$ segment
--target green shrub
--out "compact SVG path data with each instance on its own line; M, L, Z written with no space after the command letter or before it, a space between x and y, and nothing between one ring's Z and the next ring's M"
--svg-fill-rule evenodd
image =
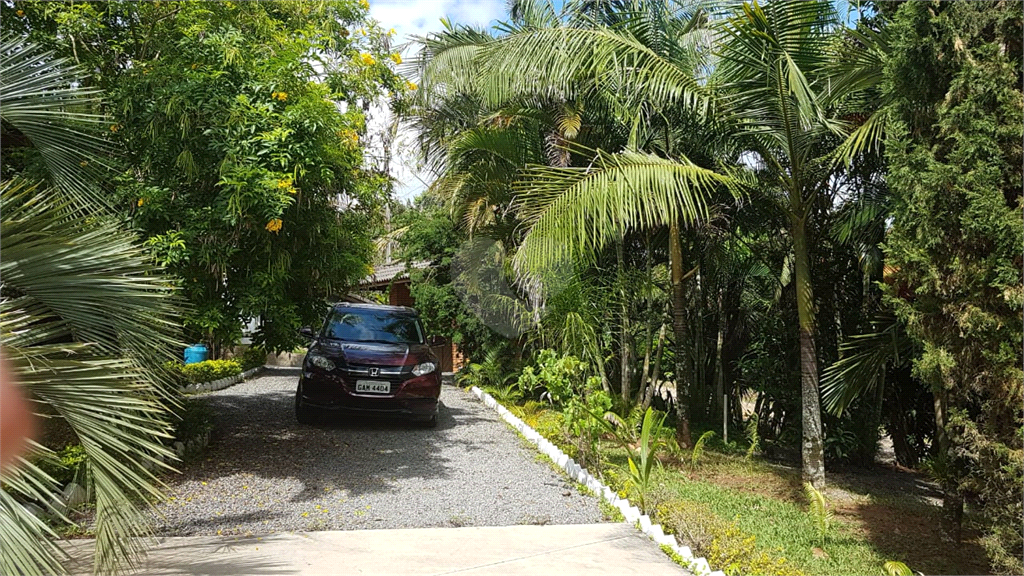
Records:
M174 432L174 441L187 442L211 431L214 426L214 415L207 402L201 398L187 398L181 403L181 408L175 411Z
M180 387L188 384L188 383L183 371L184 365L181 361L169 361L162 364L163 369L170 375L176 385Z
M84 478L87 456L83 447L78 444L68 445L64 448L55 452L52 458L41 458L33 463L39 468L55 479L60 486L64 486L77 479L80 484L84 484Z
M190 364L184 364L177 362L169 362L164 364L164 368L174 375L179 385L200 384L240 374L243 372L240 362L233 360L208 360L202 362Z
M244 351L240 358L241 365L243 370L248 370L265 365L267 353L265 348L253 344Z
M800 576L804 573L784 557L779 557L757 549L755 536L742 532L736 522L723 520L706 507L697 503L678 500L661 504L656 508L655 519L668 531L681 536L684 541L688 542L695 555L705 557L712 569L721 570L730 576L740 574L754 576L767 575Z

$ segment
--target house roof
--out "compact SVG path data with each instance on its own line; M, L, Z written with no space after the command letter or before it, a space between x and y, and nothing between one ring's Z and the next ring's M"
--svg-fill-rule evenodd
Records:
M410 263L400 262L394 262L374 267L373 272L368 276L363 278L358 285L361 287L375 287L387 284L397 279L403 279L408 277L409 269L424 269L430 267L430 261L415 261Z

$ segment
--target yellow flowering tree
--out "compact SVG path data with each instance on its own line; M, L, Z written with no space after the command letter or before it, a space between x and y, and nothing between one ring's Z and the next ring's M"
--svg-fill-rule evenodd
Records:
M322 303L358 279L365 271L386 193L385 182L364 170L361 136L366 130L361 103L406 88L393 69L398 62L388 34L369 18L366 0L330 0L322 2L277 1L44 4L18 1L0 5L5 25L98 72L88 81L107 92L111 120L106 135L124 151L125 168L112 195L148 239L159 260L180 277L181 290L193 306L185 321L189 339L213 345L215 353L237 341L245 320L258 316L264 321L259 338L273 349L293 348L298 327L318 321ZM138 30L151 30L145 43L135 41ZM356 199L339 212L339 200Z

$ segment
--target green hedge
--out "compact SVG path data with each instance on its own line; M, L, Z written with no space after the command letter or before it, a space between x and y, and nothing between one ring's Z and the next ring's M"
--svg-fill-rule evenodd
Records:
M240 357L243 370L249 370L253 368L259 367L264 365L267 357L267 350L261 347L253 345L247 348Z
M170 362L165 364L165 368L173 373L181 385L199 384L237 375L242 373L242 368L240 363L234 360L208 360L202 362L190 364L184 364L177 362Z

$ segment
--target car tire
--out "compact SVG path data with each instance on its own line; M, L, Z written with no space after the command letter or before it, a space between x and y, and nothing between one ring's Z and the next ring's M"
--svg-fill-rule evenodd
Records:
M316 419L312 408L303 402L302 397L302 389L300 384L296 392L295 403L295 412L296 420L301 424L314 424Z

